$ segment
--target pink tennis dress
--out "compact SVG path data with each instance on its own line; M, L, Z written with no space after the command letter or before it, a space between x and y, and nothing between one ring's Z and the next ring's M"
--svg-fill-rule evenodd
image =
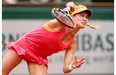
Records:
M48 67L48 63L47 56L49 56L53 54L63 50L67 50L70 46L74 38L74 37L65 45L61 42L61 38L65 32L66 33L68 30L67 26L64 30L60 31L53 31L47 24L42 27L39 27L36 29L26 34L19 39L15 42L7 42L6 45L8 48L13 50L16 51L17 54L21 56L22 56L22 58L28 62L29 61L33 62L37 62L39 64L43 64L47 66L45 67Z

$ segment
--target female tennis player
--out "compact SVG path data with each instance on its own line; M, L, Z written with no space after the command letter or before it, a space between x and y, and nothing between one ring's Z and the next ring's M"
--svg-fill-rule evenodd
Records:
M84 58L80 59L79 60L77 56L75 56L76 46L77 46L76 43L75 36L77 32L81 29L85 28L87 26L88 20L92 15L92 14L91 10L87 9L85 6L81 5L76 5L72 2L69 2L65 5L71 7L70 13L76 26L75 28L71 28L67 27L61 23L61 22L56 19L51 20L43 26L39 27L32 31L26 34L16 41L14 42L7 42L6 45L9 49L5 56L4 57L2 61L2 75L8 75L23 59L27 62L28 66L29 74L32 75L47 75L48 63L47 57L55 53L57 53L64 50L66 51L65 54L64 58L63 71L66 75L66 73L70 73L73 70L81 67L81 65L85 63L85 62ZM74 61L73 59L74 56Z

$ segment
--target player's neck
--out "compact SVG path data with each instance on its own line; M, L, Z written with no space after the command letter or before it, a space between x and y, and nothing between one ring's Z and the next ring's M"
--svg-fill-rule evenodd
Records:
M74 35L81 29L79 28L69 28L69 33L73 35Z

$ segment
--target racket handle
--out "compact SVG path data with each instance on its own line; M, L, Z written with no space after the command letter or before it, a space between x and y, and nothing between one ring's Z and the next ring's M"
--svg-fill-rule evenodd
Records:
M71 7L66 7L65 9L65 13L66 12L69 17L70 15L70 13L69 13L71 9Z

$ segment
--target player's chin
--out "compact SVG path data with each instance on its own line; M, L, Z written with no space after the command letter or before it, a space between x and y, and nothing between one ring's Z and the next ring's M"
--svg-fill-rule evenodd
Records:
M79 28L83 29L87 26L83 25Z
M80 27L82 29L86 27L87 26L82 24L78 25L77 23L77 27Z
M81 29L84 29L86 27L81 27Z

